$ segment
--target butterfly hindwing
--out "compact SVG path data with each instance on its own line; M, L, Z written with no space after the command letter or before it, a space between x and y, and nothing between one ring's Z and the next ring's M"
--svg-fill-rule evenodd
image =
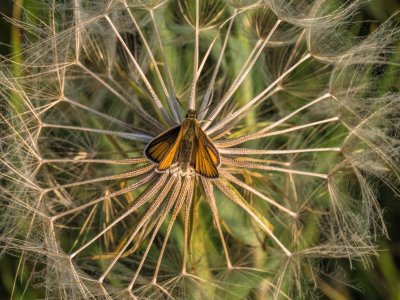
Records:
M145 156L154 162L159 164L158 167L159 170L164 170L169 168L173 162L176 153L179 148L179 145L182 134L181 131L181 126L177 126L164 132L152 140L147 146L144 151Z
M206 146L208 153L214 164L217 168L220 164L220 158L218 150L217 150L212 142L208 136L202 132L201 132L203 135L205 139Z

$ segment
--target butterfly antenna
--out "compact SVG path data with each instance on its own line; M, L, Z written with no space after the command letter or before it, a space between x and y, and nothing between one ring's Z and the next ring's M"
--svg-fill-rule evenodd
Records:
M183 105L182 104L177 96L174 96L175 99L178 103L181 109L183 109Z
M209 108L216 103L214 101L210 101L212 102L208 105L202 110L197 113L199 114L203 112Z

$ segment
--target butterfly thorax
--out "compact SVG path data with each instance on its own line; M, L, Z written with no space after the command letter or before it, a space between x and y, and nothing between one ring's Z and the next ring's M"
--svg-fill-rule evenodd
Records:
M185 122L188 119L195 119L196 122L197 120L197 111L195 110L191 110L189 109L186 115L186 119Z

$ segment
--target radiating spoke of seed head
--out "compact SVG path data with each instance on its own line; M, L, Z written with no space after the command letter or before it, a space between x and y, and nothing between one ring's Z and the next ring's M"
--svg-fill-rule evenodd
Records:
M151 199L158 190L165 182L167 178L167 174L164 174L158 178L156 182L153 186L148 187L148 189L139 196L138 199L125 209L124 213L118 217L98 234L89 241L83 245L73 253L69 255L71 259L73 258L85 249L102 236L102 235L124 219L133 212L146 203ZM117 196L113 193L106 196L107 198ZM125 191L128 192L130 191Z
M173 117L174 122L179 124L180 122L179 115L179 111L174 103L175 99L175 93L171 85L168 89L164 80L160 70L157 62L140 26L133 15L130 9L126 0L124 0L123 3L128 14L130 18L141 38L143 42L150 59L156 71L157 77L161 85L163 91L166 96L169 106L171 112ZM164 63L166 66L166 62L164 58Z
M169 102L171 107L174 107L174 110L177 114L177 120L180 121L179 110L179 103L177 100L175 93L174 86L174 82L169 65L169 63L166 58L163 44L160 35L156 19L155 20L154 12L153 10L149 10L149 12L154 29L154 30L157 40L158 45L161 53L161 57L167 74L168 82L168 86L170 91L169 95L173 98L171 99L167 99Z
M80 131L99 134L112 136L119 137L130 140L140 142L147 143L152 140L153 137L147 134L145 134L141 132L120 132L108 130L99 129L95 128L90 128L77 126L65 125L55 124L51 124L43 123L41 128L54 128L58 129L71 130Z
M251 134L228 140L224 140L216 141L215 143L219 148L232 147L236 146L245 142L263 138L273 136L290 133L296 131L320 125L339 121L339 117L335 117L313 122L302 125L295 126L285 129L274 131L270 131L263 133L259 133Z
M133 184L129 185L129 186L114 192L106 196L103 196L88 202L84 204L66 211L57 214L51 217L51 220L54 221L65 216L82 210L105 200L109 198L128 193L141 187L144 185L149 183L154 179L155 175L154 173L150 173L150 174Z
M244 210L260 227L265 233L273 239L282 250L286 256L291 257L292 253L287 249L273 232L269 223L261 216L259 214L252 206L248 204L232 186L225 180L221 179L215 181L216 186L232 201Z
M251 163L243 161L236 159L231 159L226 157L222 157L222 163L228 166L236 167L238 168L255 169L271 171L289 174L296 174L306 176L322 178L322 179L326 179L329 177L328 174L324 174L320 173L303 171L291 169L282 168L261 164Z
M188 253L188 252L190 240L189 241L189 236L190 232L189 231L191 224L190 225L191 217L190 219L192 206L194 192L195 184L193 180L191 188L189 189L188 196L184 204L184 223L183 221L184 228L183 245L182 264L182 269L181 273L186 275L187 271Z
M214 195L213 186L211 182L202 178L202 184L204 189L205 195L206 200L210 208L213 217L214 225L215 226L217 230L223 247L226 263L228 269L232 269L232 263L229 254L228 247L225 241L220 222L220 219L217 206L216 204L216 200Z
M128 291L132 289L139 274L144 264L150 250L153 245L154 240L159 232L158 232L161 226L165 220L167 215L171 209L178 200L178 196L181 191L182 181L181 177L178 177L177 181L171 194L168 199L166 204L158 218L157 224L153 230L153 233L149 240L148 244L145 251L142 255L142 257L133 277L128 287Z
M196 11L195 30L195 37L193 61L193 77L191 86L189 99L188 110L196 110L196 91L198 78L199 58L199 37L200 33L199 22L199 1L201 0L195 0L196 2L195 13Z
M228 90L213 110L210 115L204 118L208 120L202 126L203 130L207 129L211 123L216 117L231 98L237 89L245 79L249 73L272 36L280 24L282 20L278 20L273 27L270 32L268 36L263 40L259 40L247 60L244 64L242 68L239 72L238 77L234 81Z
M90 113L115 124L117 124L131 132L139 131L138 129L127 123L111 116L105 113L103 113L95 109L90 107L70 98L66 97L65 96L62 100L62 101L70 104L73 106L77 107Z
M137 234L147 221L152 217L166 197L174 183L176 182L177 178L173 176L168 178L168 174L163 174L162 177L165 177L166 182L163 186L161 191L146 211L142 218L129 238L124 245L117 254L104 273L99 277L99 282L103 282L107 275L111 270L131 243ZM146 195L144 196L131 206L121 217L116 219L112 224L118 220L119 223L122 216L125 217L133 212L146 203L158 190L152 187L149 191L148 196Z
M134 57L129 49L129 48L112 21L108 15L105 16L105 17L110 26L128 55L138 72L146 86L156 106L162 113L163 117L164 117L166 122L167 122L171 125L175 124L174 123L171 119L153 88L151 84L147 78L144 72Z
M113 94L123 103L133 110L139 118L141 118L149 128L151 128L157 132L162 132L165 128L159 121L154 118L146 111L140 107L136 107L132 104L124 97L104 80L98 75L82 64L82 63L78 62L77 65L92 77L95 79Z
M238 138L234 140L234 145L236 145L262 137L265 137L268 132L269 134L271 130L278 126L310 107L317 104L322 101L330 98L331 97L330 93L327 93L313 100L297 109L291 113L285 116L274 122L270 125L256 132L245 135ZM335 118L329 119L329 121L338 121L337 117ZM316 125L321 123L311 123ZM321 122L326 122L325 120ZM305 124L304 126L300 128L304 128Z
M169 237L171 233L172 228L180 211L185 203L189 201L193 195L192 189L194 185L193 181L190 177L186 177L183 182L182 187L174 208L171 215L164 237L163 243L161 247L159 256L153 275L152 280L153 284L157 282L158 275L167 245Z
M73 158L62 158L52 159L42 158L41 161L44 164L48 163L49 164L59 163L63 164L63 163L67 164L74 163L88 163L99 164L120 165L129 165L142 164L148 162L148 159L144 157L130 158L116 160L110 159L99 159L93 158L91 159L81 158L77 156Z
M332 147L330 148L311 148L299 149L271 150L254 149L244 148L223 148L218 151L222 154L233 155L276 155L283 154L281 155L290 154L304 153L327 152L340 152L342 148L338 147Z
M211 128L207 130L207 134L211 135L211 134L220 129L226 124L230 122L239 115L253 106L272 90L273 90L280 81L287 76L303 63L312 57L311 54L308 53L301 58L290 68L281 75L265 89L255 97L238 110L226 118L219 122ZM207 128L215 118L219 112L214 114L207 119L211 120L202 127L203 129L207 129Z
M232 26L234 22L237 11L236 13L236 9L230 19L227 31L225 35L224 41L219 55L218 60L215 66L209 83L205 94L202 101L199 111L199 120L202 120L207 113L209 108L208 107L211 103L214 86L216 79L217 76L220 69L221 65L228 42L231 32Z
M66 188L76 187L79 186L89 184L99 183L99 182L115 180L128 179L134 178L136 177L147 173L154 169L154 165L150 164L148 164L143 167L138 168L132 171L125 172L120 174L102 177L91 179L80 181L75 181L72 183L60 185L50 188L46 189L46 192L49 192L55 190Z
M264 200L266 202L276 207L280 210L293 217L296 218L298 217L298 214L283 206L274 200L264 195L252 187L246 184L232 175L225 171L222 173L227 180L243 188L257 196Z

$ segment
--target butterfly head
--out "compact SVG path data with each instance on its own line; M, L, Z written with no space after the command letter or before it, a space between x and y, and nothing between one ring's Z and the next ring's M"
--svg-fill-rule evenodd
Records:
M186 118L193 118L197 119L197 112L198 111L189 109L186 115Z

